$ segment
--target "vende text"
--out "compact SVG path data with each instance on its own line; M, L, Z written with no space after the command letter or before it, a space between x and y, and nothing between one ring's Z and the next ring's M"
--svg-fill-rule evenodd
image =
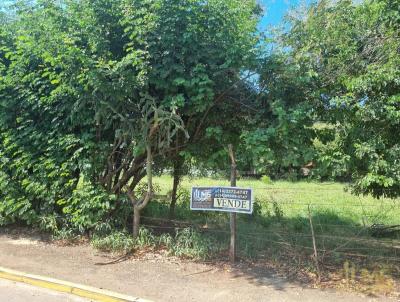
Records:
M245 209L250 210L250 204L248 200L230 199L218 198L214 198L214 204L213 204L215 208L219 208L236 209Z

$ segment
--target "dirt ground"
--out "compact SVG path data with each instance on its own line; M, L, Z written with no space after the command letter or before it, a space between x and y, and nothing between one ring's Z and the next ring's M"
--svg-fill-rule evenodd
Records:
M111 256L97 251L89 245L84 243L72 246L62 246L53 243L34 232L3 229L0 233L0 266L21 271L27 272L106 289L155 301L208 301L241 301L299 301L303 302L338 301L364 302L369 301L398 301L397 299L384 297L369 297L353 293L308 288L291 282L277 275L262 269L243 264L234 267L203 263L197 263L164 256L159 254L150 253L140 257L134 257L118 263L105 265L98 264L112 261Z

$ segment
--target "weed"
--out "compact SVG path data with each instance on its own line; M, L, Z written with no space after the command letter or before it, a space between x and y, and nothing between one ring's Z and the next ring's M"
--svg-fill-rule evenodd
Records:
M277 203L279 202L273 201L272 205L275 218L279 221L281 221L284 215L283 211L279 204Z
M194 258L207 258L209 254L208 250L211 245L197 232L191 228L186 228L176 233L175 242L174 246L172 246L172 253L177 256L182 256Z
M135 242L131 235L126 232L114 232L107 236L103 237L94 236L91 241L92 246L100 250L108 252L127 252L132 250L135 246Z
M104 237L93 236L91 243L95 248L103 251L112 252L126 252L136 248L144 248L151 247L156 248L162 246L166 247L171 255L196 259L206 259L220 251L221 246L215 238L199 232L192 228L186 228L177 231L174 237L169 234L162 234L159 236L154 235L149 229L141 227L139 232L139 236L134 240L131 235L126 232L116 232Z
M160 235L158 240L158 244L162 246L165 246L168 250L172 250L172 248L174 244L174 240L172 236L168 233L164 233Z
M153 247L158 245L159 240L151 233L149 229L142 227L139 230L139 232L138 237L135 239L134 244L138 247L142 247L140 248L147 247Z
M61 228L63 229L59 229L53 232L52 238L57 241L73 242L79 239L79 235L76 234L73 229L67 228Z
M389 273L383 268L374 268L370 270L362 267L358 268L357 264L345 261L343 268L343 275L344 279L349 286L353 287L357 287L367 294L387 294L393 291L395 286L394 281L390 276L389 278Z

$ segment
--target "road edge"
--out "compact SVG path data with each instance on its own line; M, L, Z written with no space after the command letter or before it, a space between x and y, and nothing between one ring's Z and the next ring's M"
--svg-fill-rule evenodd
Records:
M106 290L84 285L61 280L51 278L37 275L30 274L6 268L0 266L0 278L23 283L35 286L49 289L55 291L67 293L86 298L102 302L152 302L152 301L140 298L125 295Z

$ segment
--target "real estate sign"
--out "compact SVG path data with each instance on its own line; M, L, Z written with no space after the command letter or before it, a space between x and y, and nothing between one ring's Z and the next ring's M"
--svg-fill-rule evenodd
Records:
M233 212L251 214L253 210L253 194L252 189L247 188L229 187L192 187L190 206L191 210L201 210L216 211Z

